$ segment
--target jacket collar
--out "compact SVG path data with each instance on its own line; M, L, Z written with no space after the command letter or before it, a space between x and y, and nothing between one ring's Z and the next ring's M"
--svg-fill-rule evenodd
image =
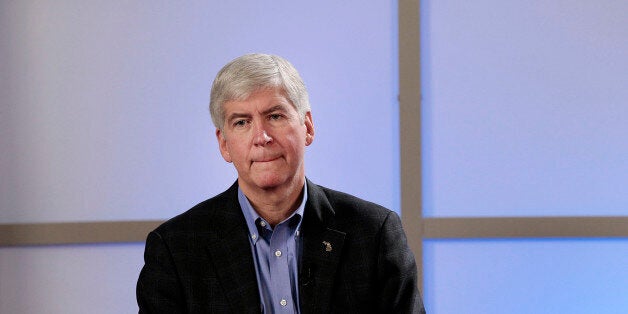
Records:
M217 196L217 205L213 207L213 222L209 222L213 232L210 231L207 249L215 268L219 282L234 312L241 313L260 313L260 301L254 264L245 220L239 205L237 197L237 190L238 186L236 181L228 190Z
M317 313L328 312L331 300L334 285L334 281L337 271L346 233L335 229L335 212L324 190L308 180L307 184L308 190L308 195L302 226L303 244L302 259L299 279L300 283L300 303L302 313Z

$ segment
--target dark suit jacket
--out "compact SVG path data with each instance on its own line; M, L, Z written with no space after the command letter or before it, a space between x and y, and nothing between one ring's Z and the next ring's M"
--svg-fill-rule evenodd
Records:
M399 218L395 213L377 205L346 194L318 186L308 181L308 196L302 224L303 248L299 276L301 313L424 313L423 305L418 292L416 267L413 255L408 246ZM223 193L199 204L188 211L164 223L148 235L145 251L145 265L141 271L137 285L137 297L140 313L260 313L261 306L247 227L237 199L237 182Z

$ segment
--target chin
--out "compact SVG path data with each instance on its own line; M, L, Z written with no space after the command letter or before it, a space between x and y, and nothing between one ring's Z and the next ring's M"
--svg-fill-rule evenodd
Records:
M254 181L256 186L257 186L262 189L269 190L279 187L290 181L288 177L282 176L272 175L268 175L260 178L255 179Z

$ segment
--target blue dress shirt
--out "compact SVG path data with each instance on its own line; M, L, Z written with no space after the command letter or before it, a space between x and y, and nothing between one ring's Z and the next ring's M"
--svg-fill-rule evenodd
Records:
M299 236L301 223L307 196L307 185L303 189L303 198L297 210L289 217L273 228L257 213L239 187L238 190L238 199L247 224L257 277L258 287L263 313L300 313L298 289L298 266L300 259L300 253L301 241Z

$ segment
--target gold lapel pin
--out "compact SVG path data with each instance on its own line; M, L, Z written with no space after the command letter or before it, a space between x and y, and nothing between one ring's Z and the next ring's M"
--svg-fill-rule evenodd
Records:
M323 241L322 243L325 247L325 251L327 252L331 252L332 251L332 247L331 243L327 241Z

